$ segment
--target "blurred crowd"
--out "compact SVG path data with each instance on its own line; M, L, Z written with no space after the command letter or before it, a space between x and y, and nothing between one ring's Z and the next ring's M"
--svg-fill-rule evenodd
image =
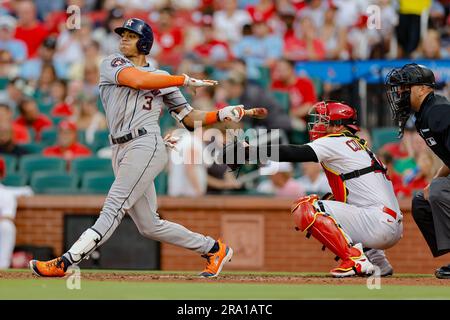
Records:
M214 110L230 104L268 107L271 116L263 121L248 120L243 126L283 130L284 142L301 143L307 142L306 119L308 110L318 100L330 98L331 87L305 75L298 75L295 70L295 61L409 58L444 59L450 56L450 7L448 1L428 0L181 0L174 1L166 0L11 0L0 3L0 152L18 157L32 153L61 157L69 161L77 157L93 156L108 157L107 126L98 93L99 63L105 57L117 51L119 37L112 31L130 17L138 17L150 23L156 37L148 59L155 66L175 74L186 73L193 77L220 79L221 85L216 88L201 88L195 95L185 92L190 103L197 109ZM170 163L167 193L174 195L200 195L205 193L230 192L250 189L255 192L290 196L308 192L327 193L328 187L318 164L297 165L280 164L278 173L259 179L237 179L222 166L201 167L197 165L180 167ZM432 176L431 156L419 148L417 136L412 133L406 139L380 155L391 167L398 194L407 196ZM196 134L186 134L179 143L179 148L201 153L191 146ZM167 114L161 114L162 133L170 132L175 124ZM183 179L193 188L175 188L171 182ZM57 135L49 140L49 131ZM81 10L78 18L76 7Z

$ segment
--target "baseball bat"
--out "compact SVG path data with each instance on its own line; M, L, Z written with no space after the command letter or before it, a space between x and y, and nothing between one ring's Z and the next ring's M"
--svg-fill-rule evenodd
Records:
M259 108L254 108L243 110L245 111L245 115L253 118L260 119L265 119L268 115L268 110L265 108L257 107Z

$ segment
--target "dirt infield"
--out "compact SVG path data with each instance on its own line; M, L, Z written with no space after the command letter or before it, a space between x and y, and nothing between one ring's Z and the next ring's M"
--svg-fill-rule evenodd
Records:
M158 274L120 271L120 272L111 271L99 272L82 271L81 275L84 280L101 281L132 282L168 282L203 283L207 282L255 284L259 283L266 284L280 284L299 285L306 284L329 285L365 285L368 278L359 277L355 277L343 279L337 279L330 276L290 275L276 275L246 274L224 274L217 278L213 279L206 279L190 274L171 273ZM382 278L383 285L399 285L422 286L446 286L450 287L450 280L443 280L432 277L412 275L403 275ZM0 279L36 279L37 277L28 272L10 272L0 271Z

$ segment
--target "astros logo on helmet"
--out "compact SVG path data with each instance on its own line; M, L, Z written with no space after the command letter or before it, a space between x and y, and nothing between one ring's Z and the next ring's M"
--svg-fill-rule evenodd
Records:
M114 31L121 36L124 31L130 31L139 35L140 39L137 43L137 49L141 52L146 55L150 52L154 39L152 28L144 21L140 19L136 18L131 18L124 22L123 26L115 29Z

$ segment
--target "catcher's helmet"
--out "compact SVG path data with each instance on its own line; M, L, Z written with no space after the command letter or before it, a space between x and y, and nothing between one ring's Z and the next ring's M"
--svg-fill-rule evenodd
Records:
M327 133L327 128L331 125L343 125L355 132L361 130L357 124L357 113L354 108L344 103L333 101L322 101L315 104L311 109L309 113L310 119L311 120L308 124L309 130L309 136L311 141L326 135Z
M140 38L137 43L137 49L141 52L146 55L150 52L154 40L153 31L151 27L144 21L140 19L136 18L132 18L125 21L122 27L119 27L114 30L117 34L122 35L123 32L127 30L138 34Z
M411 113L410 104L411 86L416 85L425 85L434 88L436 84L433 72L428 68L422 65L411 63L412 64L407 64L402 67L391 70L386 77L385 83L386 87L387 96L392 113L393 119L395 119L399 126L399 137L402 138L404 127Z

